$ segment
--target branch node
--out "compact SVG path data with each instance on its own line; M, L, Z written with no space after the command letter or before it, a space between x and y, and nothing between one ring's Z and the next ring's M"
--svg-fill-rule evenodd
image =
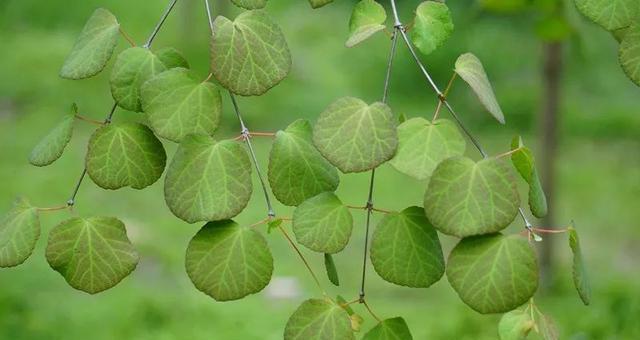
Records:
M66 203L68 207L73 207L75 203L75 200L73 199L69 199Z

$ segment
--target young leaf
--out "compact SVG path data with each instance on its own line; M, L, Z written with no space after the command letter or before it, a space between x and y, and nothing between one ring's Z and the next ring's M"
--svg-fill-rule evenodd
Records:
M214 222L209 222L196 234L190 242L186 254L186 271L197 289L219 301L236 300L261 291L270 281L273 270L273 259L266 241L262 235L253 229L240 227L237 223L229 220Z
M352 331L356 332L360 332L363 322L364 324L364 319L359 315L357 314L353 314L349 316L350 320L351 326Z
M267 223L267 233L270 234L273 230L278 228L282 225L284 220L280 218L275 218L277 219L272 220Z
M546 216L548 210L546 198L538 175L533 154L530 149L524 146L520 137L516 136L512 142L511 149L516 151L511 155L511 159L514 166L523 179L529 184L529 205L533 215L539 218Z
M193 134L212 135L219 126L222 104L220 93L217 87L211 83L199 80L186 69L182 68L174 68L159 74L148 81L141 88L142 107L147 116L150 126L158 136L179 143L186 135Z
M345 299L341 295L337 295L336 300L337 304L339 304L348 314L350 316L354 315L355 313L354 311Z
M142 112L142 107L140 93L140 89L143 84L154 76L168 69L155 54L146 48L138 47L134 47L125 50L119 54L113 67L110 79L112 96L119 106L129 111Z
M308 299L290 316L285 329L284 340L316 340L331 339L352 340L356 338L352 332L350 318L346 311L338 305L331 301L318 299Z
M263 10L252 10L241 13L233 22L222 16L215 18L211 49L211 69L215 77L224 87L237 94L247 96L262 95L281 81L288 75L291 67L291 56L285 38L278 25Z
M124 187L129 186L135 189L142 189L154 183L162 176L166 163L166 154L162 144L148 127L140 123L129 122L106 125L96 130L90 139L86 159L86 165L87 173L96 184L102 188L115 190Z
M501 124L505 124L505 117L496 98L492 87L482 64L476 56L470 53L467 53L460 56L455 63L455 72L465 80L476 94L484 106Z
M231 0L233 4L241 8L248 9L246 10L260 9L265 7L267 3L267 0Z
M559 340L559 333L556 325L553 319L546 315L542 315L537 321L538 331L544 340Z
M15 200L12 208L0 221L0 267L11 267L19 265L25 262L28 257L32 254L40 234L40 222L37 208L32 206L25 198L19 198Z
M462 239L452 251L449 257L446 271L448 280L463 302L481 314L508 312L528 301L538 288L538 268L536 255L526 239L517 235L507 236L500 234L492 234Z
M309 2L312 8L316 9L324 6L328 4L333 2L333 0L309 0Z
M500 320L498 327L498 333L501 340L524 340L530 332L536 325L529 312L522 309L517 309L504 314Z
M570 227L568 232L569 238L569 245L573 253L573 264L572 268L574 284L578 292L581 299L585 305L589 305L591 300L591 288L583 258L578 234L574 226Z
M634 24L626 30L619 49L619 61L625 73L636 85L640 86L640 24Z
M61 157L73 134L73 127L77 108L75 104L72 107L72 112L64 116L62 120L34 147L29 157L29 161L32 165L41 167L46 166L51 164Z
M139 257L127 236L124 224L119 219L108 217L91 217L89 218L72 218L61 223L51 230L46 250L46 258L51 267L60 273L73 288L93 294L106 290L116 285L133 271L137 265Z
M91 77L102 71L111 57L116 46L119 33L120 26L115 16L106 9L99 8L95 10L85 25L70 53L67 57L59 74L62 78L73 79L81 79Z
M395 120L389 107L385 104L379 102L369 105L359 99L351 97L345 97L334 102L321 114L314 128L313 139L315 145L323 156L344 173L361 172L373 169L392 158L395 154L398 142Z
M177 68L179 67L189 69L190 65L184 56L176 49L172 47L165 47L155 52L157 57L168 69Z
M406 121L398 126L398 147L396 156L389 162L394 168L403 173L420 180L425 180L429 178L439 163L448 158L456 156L461 156L465 153L466 144L464 138L460 133L456 125L449 120L441 119L437 120L432 123L423 118L413 118Z
M335 263L331 254L325 253L324 256L324 262L327 275L331 283L332 283L336 286L340 285L338 273L336 268Z
M450 36L453 31L454 27L449 9L444 3L433 1L423 1L417 8L411 37L413 42L416 46L423 54L428 55L443 45Z
M337 171L318 151L312 144L312 128L307 120L297 120L284 130L277 133L269 156L268 179L275 197L285 205L297 206L307 199L324 192L337 190L339 179Z
M353 226L353 218L348 208L344 206L338 197L333 192L325 192L309 199L302 203L294 210L293 217L293 231L298 242L310 249L317 252L333 254L342 251L349 241Z
M640 15L640 6L636 0L575 0L576 5L580 12L591 20L607 30L612 31L631 25Z
M424 199L424 207L427 216L436 229L445 234L461 237L484 234L500 231L508 226L516 217L521 202L512 175L511 170L501 159L489 158L477 162L465 157L454 157L441 162L432 175Z
M190 135L183 140L172 161L168 168L165 180L165 199L168 206L175 215L187 222L192 223L200 221L214 221L228 219L238 215L246 206L252 194L251 165L249 157L240 143L230 140L215 142L210 136Z
M365 334L362 340L412 340L413 338L407 325L404 319L400 317L396 317L394 318L386 319L377 324L377 325Z
M374 0L362 0L357 3L352 12L349 24L350 37L346 43L346 47L352 47L370 37L374 34L385 29L384 23L385 23L387 16L384 7Z
M409 207L401 212L388 214L378 224L372 238L371 249L371 260L375 270L384 280L400 285L417 288L425 288L440 280L446 270L441 246L437 233L425 216L423 209L418 207Z

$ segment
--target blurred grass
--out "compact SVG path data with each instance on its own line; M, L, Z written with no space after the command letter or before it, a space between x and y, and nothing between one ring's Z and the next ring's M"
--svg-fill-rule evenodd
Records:
M60 275L50 270L44 258L46 235L55 224L69 216L66 212L42 216L43 235L33 256L21 267L0 270L0 338L7 339L279 339L288 317L303 298L319 294L298 259L277 232L267 236L275 257L275 275L300 278L303 296L292 301L272 301L261 293L236 302L218 303L195 290L184 272L183 257L187 243L199 228L174 218L164 204L161 181L144 191L129 190L103 191L88 180L81 188L76 209L77 214L118 216L126 222L130 237L143 256L137 270L114 289L92 297L69 288ZM568 44L558 169L558 196L553 206L561 225L574 219L579 229L593 284L593 306L583 307L571 285L569 252L564 235L558 236L556 269L551 287L535 298L542 309L557 320L563 339L640 339L640 297L638 264L640 233L638 201L640 194L640 90L630 83L617 65L614 40L594 26L581 25L580 35ZM166 1L88 0L84 2L21 0L0 1L0 211L6 211L16 195L25 195L39 207L63 204L81 171L84 149L93 127L78 123L74 140L61 160L46 169L30 167L25 160L31 148L75 101L85 115L100 119L111 105L108 82L108 70L94 79L76 82L59 79L56 75L80 28L93 9L102 5L115 13L126 31L142 42L164 8ZM350 94L371 102L380 98L389 41L381 35L355 49L343 48L351 1L342 1L313 12L305 1L272 1L268 7L285 32L294 58L294 69L285 81L262 98L242 98L240 104L250 128L272 132L299 118L314 119L333 99ZM508 127L498 126L482 109L468 89L459 81L451 96L456 107L493 155L505 151L512 135L520 132L533 145L539 96L540 45L532 36L529 17L493 17L468 4L452 3L457 32L442 50L424 58L438 83L445 84L458 54L471 50L483 60L506 113ZM379 279L370 266L367 284L370 303L381 317L405 316L416 339L495 339L498 316L480 316L464 305L444 279L429 289L411 289L394 286ZM206 19L199 0L182 0L156 41L156 48L173 45L183 51L199 75L208 73L208 44ZM400 48L392 79L391 104L396 112L430 117L435 101L405 50ZM356 225L350 246L336 258L343 286L336 290L324 279L321 256L305 251L329 291L354 299L358 291L363 239L363 214L354 212ZM421 204L424 185L384 165L378 173L375 195L378 206L395 210ZM368 174L342 176L339 194L347 204L361 205L366 198ZM264 217L264 203L257 189L247 210L236 219L242 223L252 223ZM218 138L234 136L239 128L227 104ZM264 170L268 156L269 142L260 139L257 146ZM139 120L138 114L118 110L116 120ZM407 16L419 1L399 1ZM453 238L442 237L446 254L456 242ZM291 215L291 209L277 205L280 216ZM236 14L236 9L222 1L218 7ZM357 307L366 320L365 330L375 323ZM166 143L169 156L176 147ZM510 231L517 232L521 226L516 222ZM469 155L477 157L469 144Z

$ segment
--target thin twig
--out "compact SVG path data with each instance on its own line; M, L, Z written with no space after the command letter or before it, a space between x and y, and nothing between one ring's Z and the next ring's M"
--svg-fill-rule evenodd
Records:
M53 207L43 208L38 208L36 209L40 212L46 212L64 210L69 208L69 206L68 205L64 205L62 206Z
M361 302L365 306L367 310L378 322L382 322L382 321L372 310L366 301L366 300L363 299Z
M136 44L130 36L120 27L119 30L121 34L129 43L133 48L134 46L135 48Z
M306 267L318 287L323 294L323 295L327 295L327 294L322 287L319 280L306 259L300 250L295 243L291 238L286 231L282 226L278 226L278 228L282 233L285 237L289 243L296 252Z
M494 158L498 159L509 156L517 152L522 150L524 148L522 147L518 147L518 148L511 150L507 152L505 152L501 154L494 156Z
M77 119L90 123L96 125L101 126L105 125L103 121L99 121L77 114L76 114L73 116Z
M549 229L533 227L532 230L539 233L544 234L544 233L551 234L556 234L565 233L569 231L569 229Z
M147 41L144 46L146 48L150 48L153 41L162 27L170 13L171 13L174 7L177 2L177 0L172 0L171 2L166 9L160 20L156 25L156 26L150 35Z

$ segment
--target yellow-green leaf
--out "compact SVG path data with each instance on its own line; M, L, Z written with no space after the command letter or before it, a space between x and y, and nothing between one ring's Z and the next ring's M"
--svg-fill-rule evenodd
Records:
M411 32L411 36L412 40L416 46L423 54L428 55L443 45L453 32L454 27L449 9L445 3L434 1L423 1L417 8L413 28Z
M110 79L112 96L119 106L127 110L137 112L141 112L142 108L140 91L143 84L154 76L168 69L154 53L147 49L142 47L134 47L125 50L119 54L113 67Z
M304 302L291 316L287 323L284 334L284 340L326 340L330 339L351 340L356 339L351 328L351 322L348 313L341 307L332 301L317 299L311 299Z
M531 314L529 311L522 309L516 309L505 314L501 318L498 327L498 333L501 340L524 340L530 332L535 326L535 321L531 318Z
M568 231L569 239L569 245L573 253L573 263L572 267L573 281L576 289L581 299L585 305L589 305L591 301L591 288L589 279L583 257L579 237L575 228L571 226Z
M64 116L62 120L34 147L29 157L29 162L33 165L41 167L46 166L51 164L61 157L73 134L73 128L77 109L74 103L72 107L72 112Z
M367 39L378 32L385 29L385 23L387 16L384 7L374 0L360 0L355 6L352 12L349 24L350 37L346 43L346 47L352 47L361 42Z

